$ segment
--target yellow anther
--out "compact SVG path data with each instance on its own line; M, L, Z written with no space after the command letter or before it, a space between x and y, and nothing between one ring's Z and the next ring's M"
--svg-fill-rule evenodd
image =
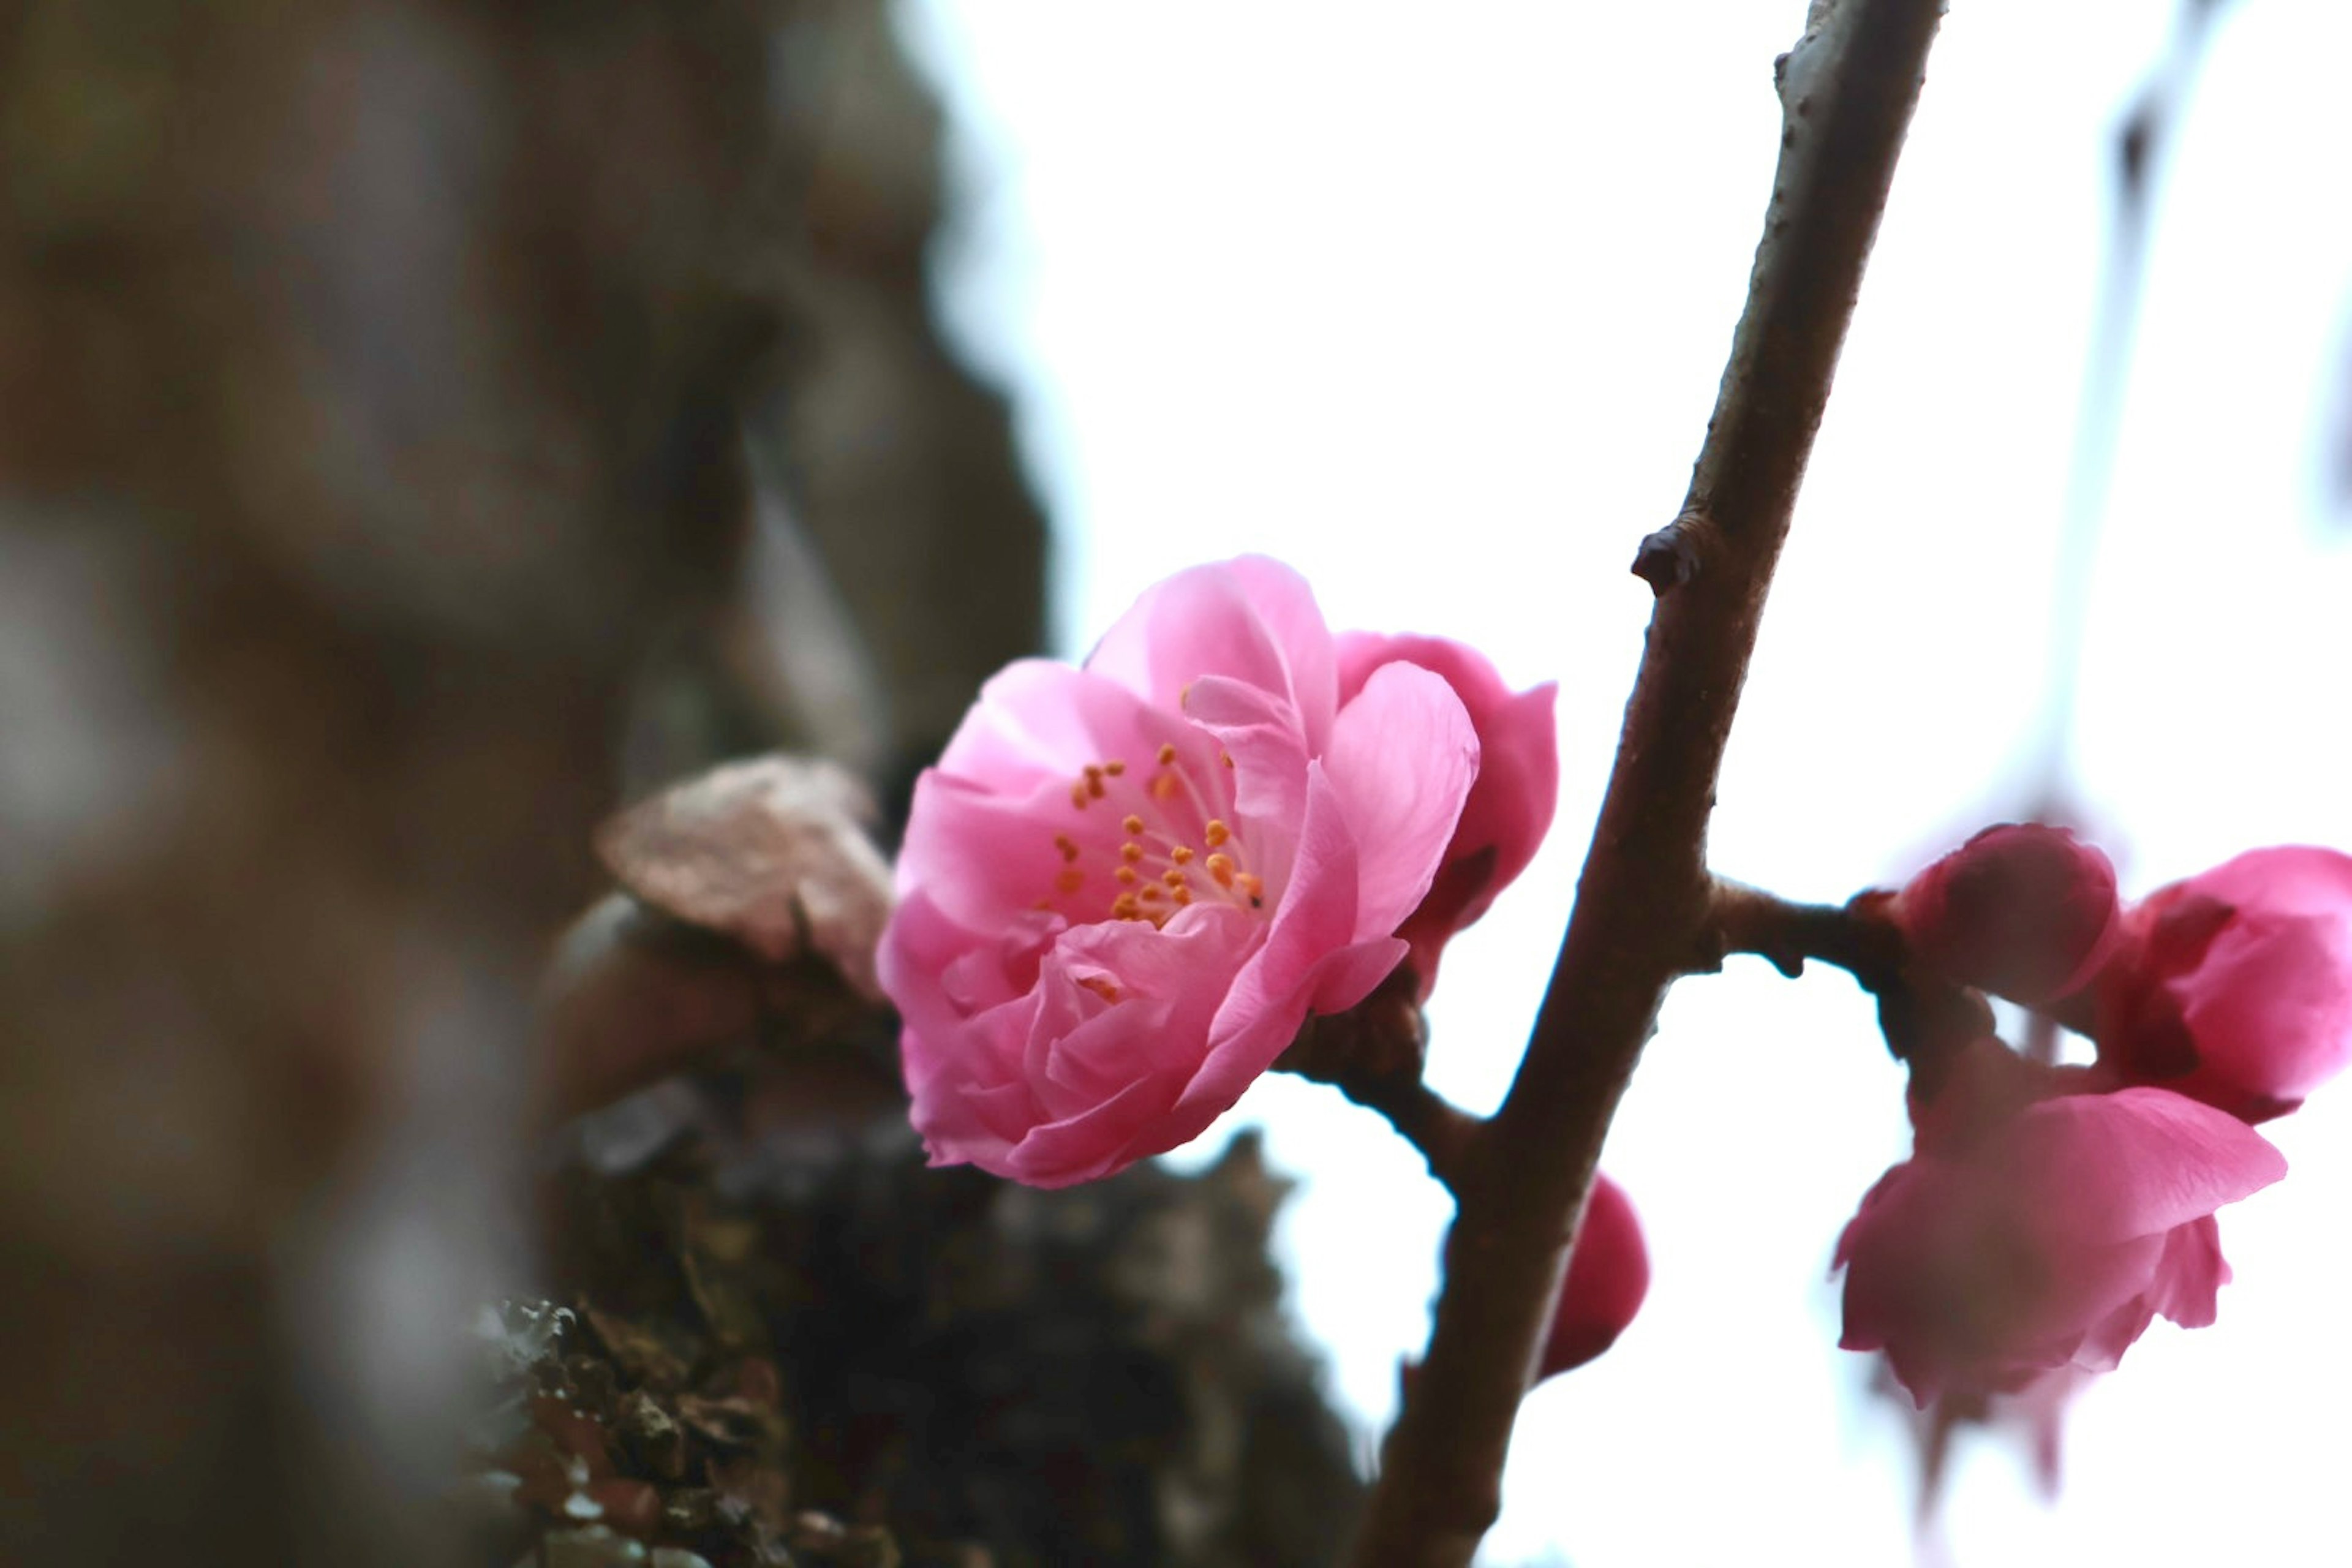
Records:
M1139 918L1140 909L1135 895L1122 892L1114 901L1111 907L1112 916L1117 919L1129 919Z
M1113 759L1102 764L1102 770L1106 774L1115 777L1122 775L1126 770L1127 765L1124 761Z
M1223 765L1228 769L1232 769L1236 765L1229 752L1220 752L1220 758Z
M1177 845L1171 849L1171 859L1180 866L1190 862L1194 857L1195 851L1188 846Z
M1144 858L1145 852L1142 846L1130 841L1122 845L1120 850L1121 858L1130 864L1138 862Z
M1254 907L1262 903L1263 883L1260 878L1251 873L1242 872L1236 874L1235 880L1249 898Z
M1180 907L1189 906L1193 900L1189 889L1180 888L1174 891L1173 901Z
M1230 828L1222 819L1211 818L1204 827L1204 841L1210 848L1214 849L1227 842L1231 836Z
M1079 857L1078 846L1067 835L1057 835L1055 839L1056 849L1065 862L1075 862Z
M1124 886L1133 886L1139 881L1139 874L1131 866L1121 866L1114 871L1115 879Z
M1162 884L1172 889L1182 889L1188 885L1185 875L1181 870L1171 869L1162 874L1160 879Z
M1159 765L1165 767L1172 764L1177 755L1177 748L1173 742L1163 742L1158 750L1157 758Z
M1158 902L1163 896L1162 889L1156 886L1145 886L1136 896L1140 903L1149 904Z
M1064 894L1076 893L1084 884L1084 872L1076 867L1068 867L1059 873L1056 879L1057 889Z
M1178 775L1172 773L1155 773L1148 791L1154 799L1164 802L1172 798L1182 788Z
M1212 854L1205 863L1212 879L1221 887L1230 889L1235 885L1235 870L1234 861L1227 856L1221 854Z
M1084 784L1085 790L1090 797L1098 799L1105 796L1106 789L1100 769L1089 767Z
M1145 823L1139 816L1130 814L1124 818L1122 824L1123 830L1130 837L1139 837L1145 830Z
M1087 803L1089 797L1085 783L1081 781L1072 784L1071 796L1074 806L1083 810Z
M1121 1000L1121 994L1116 984L1108 978L1097 976L1090 976L1078 981L1078 984L1093 993L1108 1003L1115 1004Z

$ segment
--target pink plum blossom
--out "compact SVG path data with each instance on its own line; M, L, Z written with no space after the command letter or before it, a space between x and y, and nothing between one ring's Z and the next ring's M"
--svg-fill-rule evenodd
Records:
M1556 688L1550 682L1514 694L1485 656L1462 644L1443 638L1352 632L1339 637L1339 679L1342 701L1352 699L1380 669L1400 660L1444 678L1463 702L1481 744L1479 768L1450 844L1427 895L1396 931L1409 943L1418 998L1427 1000L1445 942L1486 913L1497 894L1528 868L1549 828L1558 803L1559 766L1554 713Z
M1478 773L1480 744L1471 714L1443 676L1401 659L1379 664L1342 693L1338 648L1304 580L1275 561L1247 557L1185 572L1147 591L1079 668L1033 659L992 679L935 766L919 781L896 877L901 901L882 940L879 978L903 1016L902 1059L916 1123L936 1163L966 1163L1042 1187L1091 1180L1194 1138L1275 1061L1309 1014L1344 1011L1370 994L1409 951L1395 932L1428 895Z
M1893 912L1917 962L1959 984L1976 986L2031 1005L2077 991L2094 977L2117 942L2120 927L2116 873L2105 855L2063 829L2026 822L1990 826L1911 879L1894 900Z
M1536 1374L1541 1380L1587 1363L1609 1349L1635 1317L1647 1293L1651 1266L1638 1217L1622 1188L1606 1175L1597 1172Z
M1894 1373L1922 1407L1942 1396L2015 1393L2060 1370L2109 1371L2158 1314L2190 1328L2214 1321L2219 1287L2228 1279L2213 1212L2282 1178L2285 1162L2242 1121L2168 1090L2138 1086L2110 1093L2080 1092L2096 1079L2082 1072L2038 1068L1989 1038L1967 1049L1921 1118L1913 1158L1890 1169L1869 1193L1838 1243L1835 1261L1845 1269L1843 1348L1884 1351Z
M2122 952L2100 979L2095 1026L2102 1062L2128 1080L2158 1084L2256 1123L2293 1110L2315 1089L2352 1061L2352 858L2326 848L2286 847L2250 850L2221 867L2162 889L2128 911Z

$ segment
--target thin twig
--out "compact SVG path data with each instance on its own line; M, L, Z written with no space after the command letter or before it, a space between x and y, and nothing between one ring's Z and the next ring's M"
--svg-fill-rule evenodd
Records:
M1425 1158L1432 1174L1451 1190L1456 1188L1469 1150L1484 1121L1454 1106L1422 1080L1427 1034L1411 970L1402 967L1364 1001L1345 1014L1310 1018L1276 1068L1337 1087L1350 1100L1383 1116Z
M1797 904L1745 884L1717 878L1709 888L1708 918L1694 967L1711 971L1731 953L1748 953L1764 957L1787 976L1797 977L1808 959L1828 963L1850 972L1869 989L1901 969L1905 955L1901 939L1889 921L1862 918L1853 906Z
M1503 1462L1607 1128L1669 982L1686 966L1708 916L1704 838L1720 763L1765 598L1942 7L1941 0L1815 0L1805 36L1780 64L1783 149L1742 319L1686 501L1667 540L1649 542L1643 555L1659 600L1575 908L1528 1049L1504 1107L1477 1137L1456 1188L1459 1208L1429 1352L1395 1428L1352 1556L1355 1563L1464 1568L1498 1512Z

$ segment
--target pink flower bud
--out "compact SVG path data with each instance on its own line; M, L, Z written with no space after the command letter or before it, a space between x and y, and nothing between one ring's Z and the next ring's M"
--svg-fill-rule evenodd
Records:
M2050 1001L2080 988L2096 974L2117 937L2118 913L2116 874L2105 856L2064 830L2033 823L1990 826L1916 875L1897 895L1893 910L1916 961L1947 977L2028 1005Z
M1596 1173L1550 1329L1538 1362L1538 1381L1586 1364L1608 1350L1634 1318L1647 1293L1651 1268L1639 1219L1622 1188L1603 1173Z
M2135 907L2126 918L2121 952L2100 981L2096 1014L2101 1061L2129 1081L2156 1083L2254 1122L2285 1113L2352 1060L2352 858L2326 848L2285 847L2252 850L2212 870L2164 888Z

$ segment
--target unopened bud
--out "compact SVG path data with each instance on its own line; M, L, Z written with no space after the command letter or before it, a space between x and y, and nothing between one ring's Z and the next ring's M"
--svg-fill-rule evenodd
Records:
M2119 915L2115 871L2105 855L2064 830L2032 823L1989 827L1913 878L1895 900L1894 913L1916 962L1951 980L2032 1005L2074 993L2093 979L2118 939Z
M1538 1370L1538 1381L1586 1363L1608 1350L1635 1316L1646 1294L1651 1270L1640 1223L1623 1190L1604 1174L1597 1173Z

